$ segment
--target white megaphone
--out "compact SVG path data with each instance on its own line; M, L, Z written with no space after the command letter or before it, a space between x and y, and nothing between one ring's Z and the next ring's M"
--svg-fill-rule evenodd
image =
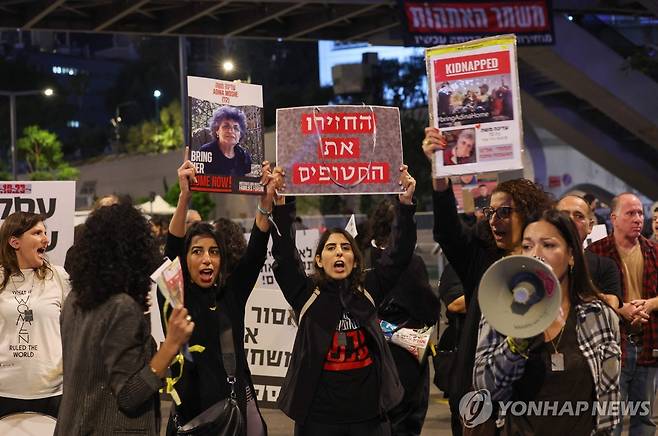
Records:
M558 316L561 304L561 292L559 282L551 267L546 263L528 256L515 255L506 257L496 262L489 267L482 277L479 288L479 303L482 314L492 328L504 335L516 338L528 338L538 335L548 328Z

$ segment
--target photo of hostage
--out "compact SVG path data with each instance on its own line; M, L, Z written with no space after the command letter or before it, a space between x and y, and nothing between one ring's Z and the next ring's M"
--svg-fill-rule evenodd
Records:
M445 166L472 163L476 162L475 153L475 130L471 128L467 129L457 130L443 133L447 139L448 147L443 150L443 158Z
M220 106L213 114L209 121L209 127L214 140L201 146L199 158L193 155L193 162L203 162L203 174L234 176L243 176L251 172L252 159L247 149L240 145L240 141L246 137L246 117L243 111L235 107L229 106ZM204 152L211 152L211 156L206 156Z
M439 128L488 122L506 121L513 119L513 96L509 84L510 76L503 76L498 79L491 77L485 77L474 80L462 80L451 83L447 82L437 83L437 96Z

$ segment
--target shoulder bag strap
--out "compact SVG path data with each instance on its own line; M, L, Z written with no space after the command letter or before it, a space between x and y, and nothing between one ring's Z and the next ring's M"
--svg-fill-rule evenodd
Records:
M224 367L227 374L227 381L231 388L231 394L232 398L236 398L235 390L236 376L236 361L234 341L232 333L232 327L230 318L228 316L223 310L219 309L218 314L220 330L220 343Z

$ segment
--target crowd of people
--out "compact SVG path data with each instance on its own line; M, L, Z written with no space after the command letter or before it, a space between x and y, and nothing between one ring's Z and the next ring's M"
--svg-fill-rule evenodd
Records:
M597 217L586 199L570 194L556 201L537 184L524 178L502 181L489 193L478 222L468 226L460 219L450 179L438 178L418 182L433 184L434 236L449 262L435 296L422 259L416 255L415 181L404 164L399 169L400 195L377 205L369 220L367 236L358 239L340 227L322 232L313 257L314 272L308 276L295 244L294 230L299 227L294 198L285 195L285 172L266 161L261 164L263 192L259 198L248 242L241 227L222 217L211 225L189 208L196 167L186 158L176 172L181 191L171 222L147 221L126 199L115 196L99 203L76 235L75 242L67 254L66 269L48 263L45 216L17 211L3 220L0 233L0 416L29 410L58 418L55 434L160 434L160 390L170 393L174 402L165 432L169 436L201 433L185 432L233 400L239 412L240 435L263 436L267 433L245 352L245 306L267 257L268 240L272 239L273 273L282 293L293 310L298 327L287 373L278 398L278 407L295 422L295 435L420 435L428 408L429 370L427 357L417 357L386 339L382 322L416 330L437 324L443 301L450 324L435 355L436 381L450 401L452 434L554 435L620 434L624 425L620 408L597 409L597 413L550 416L509 414L497 406L501 401L584 403L645 402L650 412L630 414L630 435L656 434L652 417L658 362L658 253L656 242L641 235L644 219L642 202L632 193L619 193L611 203L612 234L582 249ZM493 263L509 255L528 255L550 266L561 288L560 314L544 332L530 339L502 335L483 317L478 299L483 275ZM181 259L184 303L174 306L159 293L157 302L150 299L151 275L164 256ZM486 390L494 402L492 416L474 428L464 424L460 402L469 392ZM422 147L429 161L449 144L436 128L427 128ZM151 336L149 311L159 310L166 338L159 348ZM653 232L658 229L658 208L653 209Z

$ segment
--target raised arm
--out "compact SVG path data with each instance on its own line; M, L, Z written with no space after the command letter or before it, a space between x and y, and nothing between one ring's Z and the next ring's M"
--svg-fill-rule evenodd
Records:
M188 206L191 197L190 182L196 182L194 166L188 158L189 154L189 147L186 147L185 152L185 157L183 162L177 171L178 180L180 188L180 192L176 208L169 225L169 233L180 238L184 237L186 229L185 228L185 223Z
M311 279L307 277L292 234L292 224L294 220L295 212L294 202L275 206L273 216L280 233L272 232L272 238L273 242L272 253L274 257L274 262L272 266L274 275L286 299L297 314L307 300L312 291Z
M399 202L396 219L391 232L393 236L391 245L384 251L374 266L374 271L366 276L366 288L372 295L378 306L384 298L395 286L400 276L407 267L412 257L415 247L417 238L414 214L416 207L413 200L416 182L414 178L409 175L406 164L400 167L400 184L405 192L399 195ZM376 284L372 282L376 279Z

